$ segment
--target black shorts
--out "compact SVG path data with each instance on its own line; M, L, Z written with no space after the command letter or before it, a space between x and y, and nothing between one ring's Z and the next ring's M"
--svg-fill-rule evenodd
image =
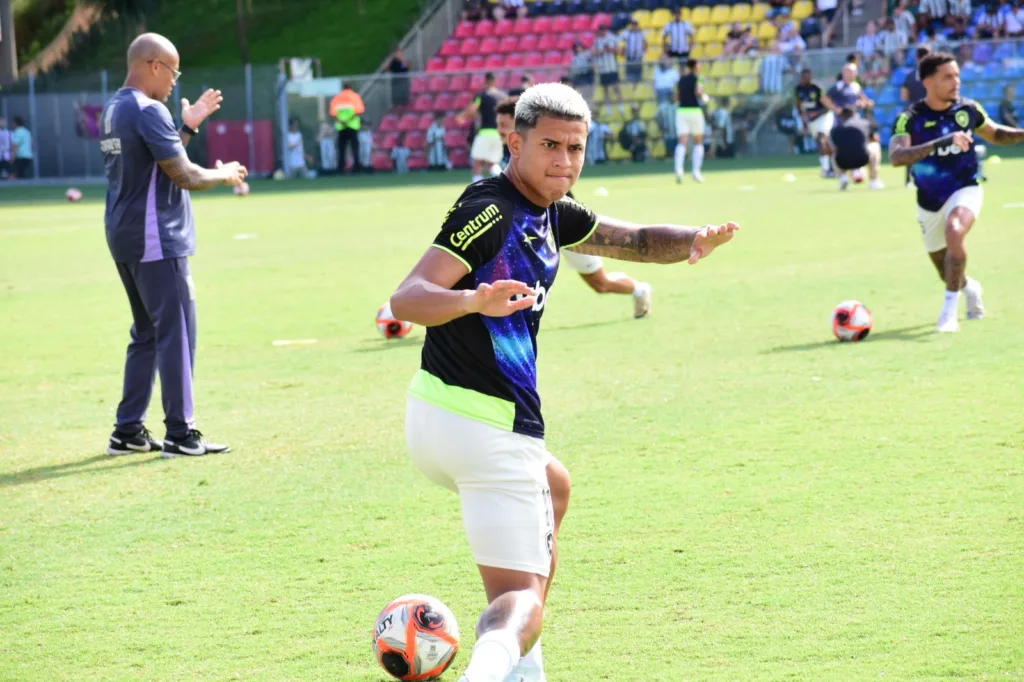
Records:
M618 71L614 71L616 72L604 73L599 74L599 78L601 86L606 87L619 84L620 80Z
M626 80L631 83L637 83L642 81L643 77L643 62L632 62L626 64Z
M594 86L594 72L587 72L572 76L572 82L574 86L579 87Z
M869 161L869 155L867 147L862 150L838 150L836 156L836 164L840 170L845 171L858 169L868 165Z
M33 159L15 158L13 164L13 171L15 176L19 179L25 179L33 176Z

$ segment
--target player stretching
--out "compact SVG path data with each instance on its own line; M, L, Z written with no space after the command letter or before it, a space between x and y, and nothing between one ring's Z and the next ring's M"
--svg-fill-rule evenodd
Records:
M574 252L570 249L562 249L561 254L569 266L580 274L581 278L597 293L608 293L631 294L633 298L634 318L639 319L645 317L650 313L653 288L648 283L636 281L623 272L605 273L603 259L599 257ZM514 129L514 114L519 97L510 97L500 101L496 109L498 130L503 143L507 145L508 136ZM571 190L566 196L574 200Z
M835 121L835 114L823 103L823 91L812 79L812 69L806 68L801 73L800 80L794 91L796 107L800 115L806 131L816 139L820 164L823 178L832 177L831 160L832 151L829 142L829 136Z
M961 289L966 292L968 319L981 319L984 315L981 284L965 275L967 257L965 239L983 207L983 190L978 184L979 172L972 131L991 144L1013 144L1024 140L1024 130L1005 127L991 121L982 107L972 100L960 97L960 71L954 55L947 53L932 53L922 58L918 69L927 93L925 99L914 103L897 118L889 149L889 156L894 166L913 165L912 172L917 189L918 219L922 229L925 247L946 285L945 301L938 322L938 332L955 332L959 329L957 308Z
M493 176L501 172L500 164L503 152L501 139L498 133L495 117L496 104L507 95L496 87L496 76L489 72L485 76L485 87L462 113L455 118L462 123L479 114L479 127L473 141L470 153L472 164L472 183L483 179L486 170Z
M635 261L694 264L731 239L738 225L687 227L669 225L643 226L601 217L576 202L562 200L580 176L591 114L583 96L566 85L550 83L529 87L516 106L514 131L508 137L512 159L504 174L470 185L445 217L440 233L390 300L395 316L428 327L419 370L410 387L405 430L412 462L426 477L460 494L465 530L490 603L479 619L475 649L461 682L501 682L515 670L514 680L545 680L539 642L547 593L556 564L558 531L568 505L571 484L565 467L547 451L536 383L537 332L558 267L560 247L575 246L584 253Z
M701 171L704 155L703 139L705 128L705 117L703 108L708 99L700 83L699 75L700 65L696 59L688 59L687 64L687 73L681 77L677 85L678 108L676 115L676 127L678 138L678 143L675 149L675 171L677 184L682 182L688 137L692 136L694 141L692 167L692 177L698 182L703 182Z

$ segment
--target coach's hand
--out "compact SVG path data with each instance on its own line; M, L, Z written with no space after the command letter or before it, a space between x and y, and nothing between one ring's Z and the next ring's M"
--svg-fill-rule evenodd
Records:
M465 313L477 313L491 317L503 317L532 307L537 299L537 294L532 288L521 282L513 280L500 280L491 284L483 283L474 291L465 297Z
M199 126L211 115L220 109L223 98L221 91L209 89L192 105L185 97L181 99L181 115L183 123L194 130L198 130Z
M952 134L952 143L958 146L963 151L967 151L970 149L973 142L973 135L969 132L959 131Z
M726 243L732 239L735 232L741 227L736 223L730 222L725 225L706 225L699 230L694 237L690 251L689 263L694 264L706 257L716 248Z
M224 184L230 186L240 186L245 180L247 176L247 170L244 166L237 162L231 162L224 164L218 160L215 165L217 169L222 171L225 175Z

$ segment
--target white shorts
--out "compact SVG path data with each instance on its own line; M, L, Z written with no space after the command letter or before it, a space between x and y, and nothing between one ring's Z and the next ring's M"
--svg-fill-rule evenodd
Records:
M700 135L704 135L705 131L705 120L703 111L699 109L685 108L678 108L676 114L676 130L678 136Z
M918 207L918 220L921 227L926 252L933 253L946 248L945 226L946 220L955 207L964 207L971 211L977 220L980 215L983 203L983 189L979 186L969 186L961 189L951 195L939 211L931 212Z
M816 137L820 135L829 136L831 131L834 126L834 114L831 110L826 112L817 118L809 122L807 128L809 134Z
M546 467L551 458L543 440L508 431L456 414L410 395L407 404L406 434L410 457L417 469L432 481L459 493L467 538L476 564L537 574L545 577L549 576L554 538L554 515Z
M561 249L561 255L567 265L572 269L583 275L589 275L595 273L603 268L603 259L600 257L576 253L566 249Z
M504 149L500 136L496 133L487 132L475 135L472 145L470 155L471 160L476 161L482 161L491 164L496 164L502 161Z

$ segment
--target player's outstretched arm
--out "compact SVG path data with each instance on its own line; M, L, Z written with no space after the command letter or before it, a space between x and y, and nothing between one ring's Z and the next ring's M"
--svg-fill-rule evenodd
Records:
M584 254L637 262L672 263L688 261L691 265L706 257L716 248L730 241L740 226L736 223L730 222L724 225L707 225L700 227L692 227L672 225L638 225L600 215L597 227L587 240L569 249Z
M500 280L490 284L480 284L476 290L451 290L469 271L464 263L447 252L436 248L430 248L390 298L391 311L397 319L428 327L441 325L463 316L476 313L493 317L506 316L533 306L536 300L536 292L523 283L511 280Z
M939 147L943 147L950 144L955 144L965 151L971 148L972 140L970 133L960 131L917 145L911 145L911 137L907 134L894 135L891 139L889 145L889 159L892 165L897 167L911 165L929 156Z
M190 161L187 155L183 154L158 162L161 168L175 184L182 189L193 190L203 190L222 185L238 186L244 181L247 175L247 168L236 162L231 162L225 165L218 161L215 169L206 169Z
M996 123L989 119L981 126L976 129L978 136L991 144L1002 145L1009 145L1019 143L1024 140L1024 129L1014 128Z

